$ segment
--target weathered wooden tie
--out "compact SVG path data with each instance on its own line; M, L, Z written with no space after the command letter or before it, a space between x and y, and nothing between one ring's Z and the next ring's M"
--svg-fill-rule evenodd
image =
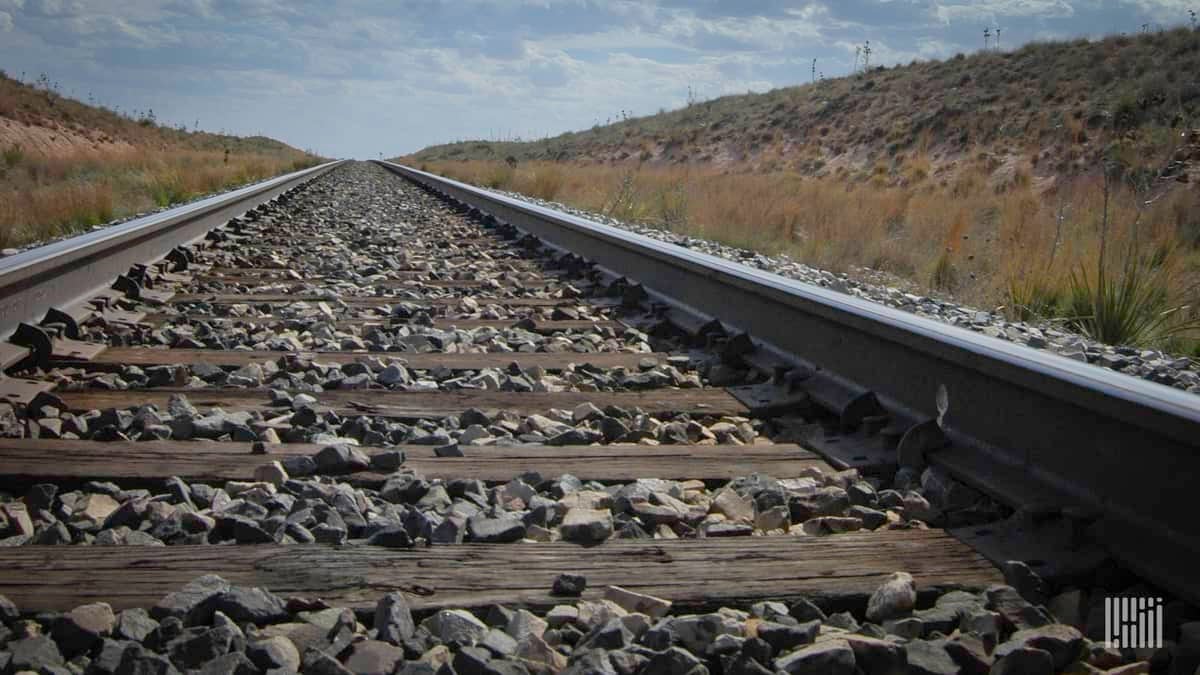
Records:
M591 353L563 352L451 353L435 352L420 353L398 352L288 352L239 350L165 349L130 347L110 347L89 358L77 359L55 355L54 361L61 365L85 363L91 368L117 368L128 365L147 366L181 364L207 364L229 367L239 367L287 358L294 358L318 363L339 365L358 362L368 358L402 361L412 369L428 369L443 367L453 370L477 370L487 368L503 368L516 362L522 369L540 367L549 371L560 371L572 364L607 368L620 367L636 370L645 358L664 363L669 355L664 353L595 352Z
M146 314L143 321L151 325L159 325L169 321L202 321L214 323L239 321L265 326L301 321L296 318L286 318L268 315L246 317L193 314L170 315L162 313ZM610 328L619 332L628 327L618 320L560 320L538 319L525 329L535 333L550 334L562 331L578 331ZM506 319L434 318L430 327L439 330L491 328L502 330L512 328L525 320L512 318ZM341 319L333 321L334 327L340 330L378 326L393 326L412 325L405 321L384 317L375 318Z
M745 415L749 409L724 389L701 389L661 389L632 392L511 392L468 390L428 392L371 390L336 390L317 394L318 410L332 410L341 415L363 414L408 419L457 415L470 408L513 411L522 414L543 413L552 408L571 409L588 401L602 408L611 405L630 410L637 407L650 414L688 413L695 415ZM139 390L62 392L60 396L69 409L81 411L153 404L164 410L172 394L184 394L192 404L202 408L219 407L227 411L258 410L266 414L291 414L288 409L271 406L268 389L181 389L155 388Z
M777 478L799 477L814 469L832 473L833 469L816 455L794 444L773 444L696 446L676 445L649 447L629 443L598 446L461 446L464 457L437 457L431 446L400 446L393 448L358 448L369 455L400 449L408 456L404 466L430 478L483 480L489 482L505 482L527 471L535 471L548 478L569 473L584 480L623 481L651 477L665 479L719 481L758 472ZM142 482L176 476L192 481L251 480L257 467L294 455L312 455L324 446L317 444L266 444L267 454L252 454L251 443L196 441L103 442L49 439L0 439L0 485L24 485L39 481L124 480ZM358 472L347 477L359 483L382 482L384 475Z
M140 547L26 546L0 549L0 592L24 611L67 611L82 604L103 601L118 609L152 606L164 596L203 574L217 574L234 584L264 587L280 595L320 598L333 605L369 609L388 591L404 591L416 608L481 607L496 603L543 608L562 603L562 598L549 595L554 579L562 572L585 574L589 584L584 599L598 599L609 584L674 601L680 608L751 603L765 599L788 601L801 597L850 596L865 606L866 597L898 568L913 574L917 588L951 587L980 588L1003 581L996 569L966 546L939 530L909 530L814 537L774 537L640 542L614 539L590 549L571 544L470 544L401 550L370 546L271 545Z
M466 297L471 297L479 306L498 305L509 307L548 307L586 305L613 305L614 301L604 298L599 298L488 297L460 296L416 299L400 297L374 296L342 296L336 299L320 295L298 295L286 293L234 294L210 294L206 293L180 294L170 297L171 304L198 303L219 304L289 304L297 302L340 302L350 306L374 306L406 303L429 306L456 306Z

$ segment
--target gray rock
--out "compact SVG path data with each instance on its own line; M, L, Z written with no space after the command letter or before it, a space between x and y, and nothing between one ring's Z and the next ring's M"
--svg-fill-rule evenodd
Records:
M344 661L344 667L358 675L391 675L399 663L403 661L404 655L404 650L389 643L377 640L366 640L354 643L349 647L349 652Z
M507 543L517 541L525 537L526 531L526 525L517 517L503 517L491 518L480 515L468 519L468 534L473 541L488 543Z
M352 671L346 668L334 658L317 649L310 648L303 654L303 661L302 672L308 675L355 675Z
M466 646L455 653L452 661L454 672L463 675L490 675L492 670L491 665L491 653L486 649L482 647Z
M20 615L19 608L11 600L0 594L0 623L8 623L19 619Z
M24 499L27 508L33 511L50 511L53 507L58 490L56 485L43 483L31 486L26 492Z
M841 628L848 631L855 632L860 630L860 625L853 615L848 612L839 612L831 615L826 619L826 623L833 627Z
M114 633L116 637L141 643L158 627L158 622L151 618L146 610L139 608L132 608L121 611L117 617Z
M482 640L489 630L487 626L473 615L465 610L442 610L423 621L421 625L433 635L444 643L455 643L459 645L472 645Z
M989 672L995 661L983 641L976 636L960 634L942 642L943 647L958 667L960 672L970 675L984 675Z
M52 634L60 649L69 656L87 652L100 643L102 639L111 635L116 624L116 617L108 603L92 603L77 607L66 614L55 624Z
M238 544L262 544L275 543L274 537L263 529L253 519L238 515L223 515L216 518L216 526L222 532L229 533Z
M856 666L866 673L873 675L902 675L907 672L907 654L904 645L894 642L856 634L848 634L842 637L854 652Z
M391 364L379 373L378 378L379 382L385 385L406 384L411 383L412 379L407 369L398 364Z
M916 600L916 592L912 576L905 572L895 572L881 586L876 589L869 599L866 615L869 620L878 622L907 615L913 610Z
M240 652L234 652L212 659L196 671L196 675L259 675L260 671L246 655Z
M997 612L1009 626L1019 630L1044 626L1053 623L1052 619L1044 612L1027 601L1011 586L1003 585L991 586L986 590L987 608Z
M380 530L371 535L367 540L367 544L392 548L412 548L414 543L407 530L402 526L392 526Z
M137 644L133 644L124 650L115 675L179 675L179 672L167 657L155 653Z
M917 610L913 613L913 617L921 621L925 635L932 631L937 631L947 635L960 625L961 619L965 612L962 607L955 605L942 605L923 610Z
M276 669L286 672L298 672L301 664L300 655L294 643L286 636L277 635L247 644L246 654L256 667L264 671Z
M313 458L319 473L328 474L342 474L368 470L371 465L370 459L363 453L349 445L341 444L327 446L318 452Z
M65 662L64 658L54 640L46 636L36 636L14 641L7 644L5 648L11 655L10 666L11 672L30 671L38 671L44 668L63 666Z
M136 643L125 640L104 639L88 665L87 672L99 675L112 675L118 669L125 650Z
M886 524L888 521L886 512L863 506L851 506L847 511L848 516L857 518L861 520L864 529L874 530Z
M1000 566L1005 578L1005 582L1016 590L1025 600L1034 605L1046 605L1048 590L1046 584L1036 572L1028 565L1021 561L1010 560L1005 562Z
M314 475L318 469L316 461L311 457L304 455L293 455L281 459L280 462L286 472L293 477L299 477Z
M702 661L687 650L676 647L670 647L653 655L640 672L641 675L674 675L680 672L684 674L702 672L695 669L702 667Z
M257 587L241 587L235 586L209 597L197 609L202 615L214 612L221 612L237 623L250 623L261 625L286 620L289 615L282 600L267 590Z
M216 627L196 633L189 632L169 645L169 655L172 662L179 666L190 669L198 668L207 663L234 650L235 639L237 635L233 630L227 627Z
M774 671L769 670L758 661L743 653L740 653L727 658L723 665L725 675L772 675Z
M1055 674L1054 660L1050 653L1036 648L1019 647L1009 651L1002 655L996 654L997 658L990 671L990 675L1051 675Z
M995 653L998 658L1018 647L1025 647L1042 650L1052 655L1054 670L1062 670L1081 657L1085 641L1083 635L1076 628L1061 624L1052 624L1044 626L1017 631L1007 641L996 648Z
M583 593L587 585L586 577L582 575L566 573L562 573L557 576L553 583L552 590L552 595L571 597L578 597Z
M561 533L564 540L588 544L603 542L613 534L613 521L611 512L606 509L589 509L576 507L568 510L561 525Z
M918 639L926 633L925 627L921 620L915 617L904 617L902 618L884 620L882 627L886 632L906 639Z
M390 451L378 452L370 456L371 468L377 471L384 472L394 472L399 470L406 460L406 456L404 452L399 450L392 450Z
M493 627L479 644L488 650L496 657L504 658L514 656L518 647L518 642L504 631L494 628Z
M821 622L816 620L797 625L788 625L765 621L758 625L758 637L764 640L778 653L783 653L804 645L812 644L820 628Z
M959 671L959 667L947 652L940 641L929 641L918 639L909 641L906 645L908 672L923 675L956 675Z
M348 537L348 530L343 526L332 525L328 523L320 523L309 530L311 534L317 542L322 543L339 545L345 543Z
M794 675L855 675L857 671L855 653L845 640L829 640L824 642L801 648L776 659L774 665L775 669Z
M168 617L174 617L186 621L191 614L203 603L218 594L229 590L230 584L217 575L205 575L190 582L178 591L170 593L157 603L150 611L151 616L160 621Z
M382 597L377 603L374 620L374 626L378 633L378 639L398 644L414 636L415 626L410 607L405 596L400 592L391 592Z

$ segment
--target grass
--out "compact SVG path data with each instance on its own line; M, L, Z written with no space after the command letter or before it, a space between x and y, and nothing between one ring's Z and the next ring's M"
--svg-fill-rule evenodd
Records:
M132 214L183 202L202 195L223 190L315 164L317 159L255 154L231 155L227 162L223 152L180 149L137 148L120 153L80 153L52 158L27 157L0 172L0 247L11 247L68 234Z
M1169 182L1149 205L1141 192L1126 184L1111 186L1106 210L1104 181L1099 176L1078 176L1045 190L1026 180L996 188L985 170L962 174L952 185L910 187L853 183L786 172L763 173L747 168L643 166L526 162L514 169L503 162L426 162L425 169L467 182L534 195L541 176L554 175L555 200L603 214L758 251L787 254L800 261L837 272L867 268L887 272L914 290L943 293L965 303L1006 311L1012 319L1052 319L1107 342L1192 349L1196 325L1189 323L1200 300L1200 253L1194 231L1200 196L1186 184ZM1121 253L1098 265L1102 248ZM1129 328L1110 331L1112 321ZM1127 259L1137 260L1140 267L1128 267ZM1138 318L1118 319L1135 311Z
M38 87L24 84L0 74L0 116L16 122L26 139L51 137L70 140L51 147L34 143L12 143L0 150L0 247L12 247L69 234L136 213L169 205L316 164L321 159L268 138L231 136L159 126L152 119L132 117L60 96L44 80Z

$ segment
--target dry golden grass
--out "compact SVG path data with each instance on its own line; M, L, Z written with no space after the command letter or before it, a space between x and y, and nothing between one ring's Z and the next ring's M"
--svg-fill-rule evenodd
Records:
M0 73L0 247L16 246L66 234L119 218L316 164L319 158L266 137L245 138L159 126L150 118L137 119L63 97L45 80L35 87L7 77Z
M800 261L837 272L866 267L890 273L922 289L939 291L978 306L1006 308L1016 319L1030 316L1030 288L1058 303L1068 294L1071 272L1081 268L1094 269L1103 241L1115 266L1130 249L1172 272L1167 292L1175 305L1200 303L1196 280L1200 277L1200 194L1183 184L1165 184L1147 206L1128 188L1116 186L1111 196L1106 234L1101 177L1078 177L1042 193L1027 181L1017 181L1001 190L989 185L987 173L964 175L947 188L883 186L801 176L787 171L766 174L697 167L642 167L531 162L512 168L500 162L427 162L427 170L468 182L545 197L546 176L554 176L554 199L573 206L755 250L788 254Z
M186 149L155 149L142 147L115 154L111 152L81 152L51 158L18 156L15 152L0 161L0 247L10 247L63 235L128 215L189 200L195 197L266 178L313 164L317 160L300 155L260 154L232 154L226 159L223 152Z

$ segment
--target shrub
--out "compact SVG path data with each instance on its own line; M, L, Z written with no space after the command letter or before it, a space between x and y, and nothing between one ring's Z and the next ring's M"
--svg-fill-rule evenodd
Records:
M157 178L151 188L151 195L156 205L164 207L185 201L189 196L178 174L166 174Z
M1170 303L1170 273L1167 265L1153 266L1139 259L1131 249L1126 254L1119 271L1108 270L1101 262L1093 272L1082 266L1071 275L1068 316L1070 326L1092 339L1111 345L1143 346L1161 344L1173 336L1200 326L1200 321L1187 316L1188 306Z
M3 156L4 164L8 167L16 166L19 163L24 159L24 153L20 145L14 144L3 151Z

